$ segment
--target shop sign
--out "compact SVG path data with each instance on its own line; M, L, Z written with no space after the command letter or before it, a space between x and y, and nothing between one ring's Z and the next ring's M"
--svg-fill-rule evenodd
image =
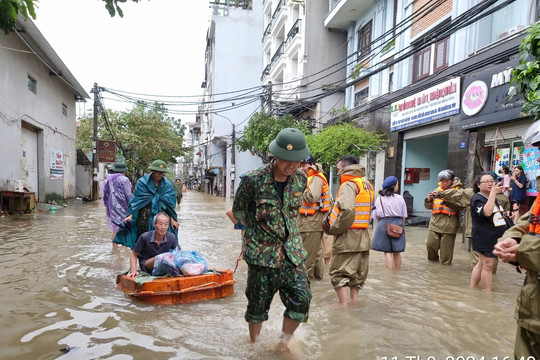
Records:
M540 155L539 149L535 147L525 147L520 155L520 159L524 169L524 173L528 179L527 188L526 192L528 196L537 196L538 192L536 188L536 178L540 173L539 165L537 160Z
M114 141L102 140L98 140L97 142L98 162L103 163L114 163L116 160L116 152L115 143Z
M465 76L463 85L464 91L462 97L462 112L460 116L460 124L462 130L484 126L519 118L521 117L521 108L524 101L522 96L514 96L511 101L507 101L507 95L514 89L510 85L512 69L519 64L518 58L511 61L495 66L483 71Z
M459 100L460 92L460 78L454 78L445 82L427 89L414 95L391 104L391 122L390 130L395 131L411 127L441 119L460 113L460 104Z
M50 148L50 178L53 179L63 179L63 153L61 150L53 149L55 148Z
M503 166L509 166L510 168L510 148L498 148L495 157L495 163L494 172L498 174L499 174Z

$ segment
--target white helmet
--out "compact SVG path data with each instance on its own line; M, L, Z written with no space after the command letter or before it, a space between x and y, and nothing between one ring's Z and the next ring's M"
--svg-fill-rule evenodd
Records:
M446 169L439 172L438 176L438 180L440 181L443 179L450 180L454 179L455 176L452 170Z
M527 129L522 138L524 144L527 145L531 145L535 146L540 145L540 121L536 121Z

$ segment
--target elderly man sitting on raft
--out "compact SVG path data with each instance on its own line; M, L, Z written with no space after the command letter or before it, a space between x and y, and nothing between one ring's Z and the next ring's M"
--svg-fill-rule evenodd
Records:
M141 270L147 272L151 273L153 269L155 257L160 254L169 252L169 251L180 248L177 240L175 234L167 231L169 227L170 219L166 213L160 212L153 219L154 230L143 233L138 239L130 256L130 270L127 276L130 277L138 276L137 265L137 261L138 259Z

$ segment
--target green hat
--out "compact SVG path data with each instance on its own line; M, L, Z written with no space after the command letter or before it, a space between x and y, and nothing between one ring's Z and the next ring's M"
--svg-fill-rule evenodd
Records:
M112 170L117 173L126 172L127 172L127 167L125 163L116 163L112 166Z
M149 167L150 170L152 170L165 173L169 171L168 170L165 162L161 160L156 160L152 162L152 163Z
M311 153L306 143L305 135L300 130L293 128L285 128L280 131L275 140L270 143L269 148L270 152L278 158L288 161L300 161L306 158Z

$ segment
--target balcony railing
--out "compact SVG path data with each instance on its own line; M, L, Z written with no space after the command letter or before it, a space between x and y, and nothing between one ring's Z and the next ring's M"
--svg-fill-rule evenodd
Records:
M264 42L265 38L270 34L272 29L273 21L271 20L267 26L263 34L263 36L261 40L261 42Z
M271 63L269 63L265 68L262 73L262 75L260 79L262 82L264 77L265 76L270 74L271 67Z
M269 35L272 29L272 26L274 22L282 8L285 2L285 0L280 0L277 4L276 8L273 13L262 37L261 42L264 42L265 38Z
M286 41L289 42L300 32L301 20L302 19L297 19L289 31L287 35L287 37Z
M285 44L285 42L282 42L280 46L279 46L274 54L271 59L271 63L272 63L278 59L283 53L283 49Z

